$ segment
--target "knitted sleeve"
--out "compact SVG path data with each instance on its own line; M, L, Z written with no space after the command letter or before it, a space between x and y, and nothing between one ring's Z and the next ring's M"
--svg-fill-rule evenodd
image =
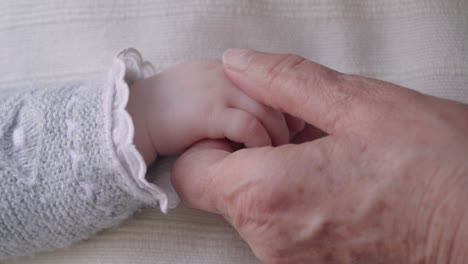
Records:
M85 239L103 229L116 226L133 213L143 204L159 204L163 212L167 211L168 199L164 190L145 180L146 167L141 156L133 145L133 124L125 108L128 100L129 86L133 81L150 76L154 71L149 63L143 62L138 52L133 49L125 49L116 56L113 62L108 79L99 83L79 83L67 86L24 90L0 96L0 260L69 246L71 243Z

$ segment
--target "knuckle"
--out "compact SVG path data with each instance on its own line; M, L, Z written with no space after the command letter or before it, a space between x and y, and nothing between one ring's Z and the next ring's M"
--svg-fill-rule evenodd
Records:
M253 175L240 182L226 194L225 199L233 211L229 213L230 222L239 230L248 233L268 232L271 227L272 222L275 221L274 216L286 211L291 201L290 197L290 193L285 190L284 185L278 179L284 178L274 176L275 168L269 164L257 165L257 169L261 174ZM262 154L267 160L269 156L268 152ZM271 174L273 176L267 178L262 176Z
M333 103L334 101L334 106L339 107L346 106L353 102L363 94L363 90L365 87L356 84L351 75L341 74L338 77L330 82L332 86L334 94L332 95L334 98Z
M355 75L342 74L339 79L335 84L334 91L335 89L334 99L331 105L337 111L333 111L330 121L336 123L340 116L347 115L347 119L340 122L345 126L354 126L357 128L381 126L384 121L394 118L388 114L404 106L405 101L409 105L414 105L409 101L411 94L417 93L408 93L406 89L397 89L398 87L384 82Z
M253 188L249 191L237 196L234 207L235 211L231 213L231 222L237 229L246 234L263 234L273 231L270 229L274 228L274 224L275 220L273 216L278 215L278 211L284 202L277 198L277 195L273 195L272 192L267 192L257 185L258 188Z
M333 130L338 130L337 125L348 127L352 125L361 116L355 110L359 108L366 99L370 89L365 85L360 84L358 79L351 75L334 72L326 74L324 88L320 90L322 94L322 98L326 98L327 108L333 110L324 113L321 118L321 122L325 124ZM342 118L346 116L346 120Z
M267 73L268 78L269 82L269 87L274 88L283 86L291 82L298 82L298 81L302 83L304 79L303 68L304 65L307 64L307 60L297 55L291 54L286 54L282 58L272 65Z
M284 105L295 105L299 108L306 107L314 100L309 88L313 83L313 78L311 75L311 70L310 66L312 65L309 61L297 55L285 55L272 66L267 74L267 85L272 92L281 96ZM285 110L280 108L280 112Z

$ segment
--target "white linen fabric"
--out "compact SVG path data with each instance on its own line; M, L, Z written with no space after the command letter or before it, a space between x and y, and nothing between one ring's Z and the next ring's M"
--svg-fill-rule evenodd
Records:
M230 47L241 47L273 52L295 53L343 72L360 74L389 81L437 96L468 103L468 0L263 0L133 0L74 0L0 0L0 86L3 92L33 84L65 82L101 77L108 70L109 62L117 51L129 46L136 47L158 70L178 62L199 58L219 58L223 51ZM156 209L145 209L119 228L104 232L89 240L67 249L26 258L4 262L8 264L31 263L40 264L73 263L258 263L247 246L234 231L219 217L180 207L164 215Z

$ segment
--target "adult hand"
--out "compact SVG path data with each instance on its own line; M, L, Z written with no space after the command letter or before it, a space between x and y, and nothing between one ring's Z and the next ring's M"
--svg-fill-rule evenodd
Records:
M311 125L298 138L298 144L240 150L232 153L233 149L223 142L203 142L195 146L178 160L173 171L173 184L184 202L189 206L222 215L235 227L250 246L258 258L265 263L468 263L468 105L436 98L388 83L358 76L342 74L293 55L276 55L240 50L230 50L223 56L225 73L241 89L260 102L304 120ZM327 133L322 136L315 127Z

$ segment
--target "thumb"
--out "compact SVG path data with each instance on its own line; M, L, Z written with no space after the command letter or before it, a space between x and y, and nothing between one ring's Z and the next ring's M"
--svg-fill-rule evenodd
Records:
M222 195L220 186L216 186L214 177L219 176L213 173L215 165L219 163L229 155L236 148L224 140L204 140L197 143L188 150L180 157L176 161L172 169L171 176L171 180L174 188L182 200L187 206L218 214L223 214L217 203Z
M361 127L359 123L374 120L389 108L388 90L396 91L398 86L362 77L343 74L307 60L297 55L282 55L263 53L250 50L230 49L223 54L223 67L228 78L242 90L253 98L279 111L284 112L301 119L329 134L333 134L339 130L348 130L354 125Z

